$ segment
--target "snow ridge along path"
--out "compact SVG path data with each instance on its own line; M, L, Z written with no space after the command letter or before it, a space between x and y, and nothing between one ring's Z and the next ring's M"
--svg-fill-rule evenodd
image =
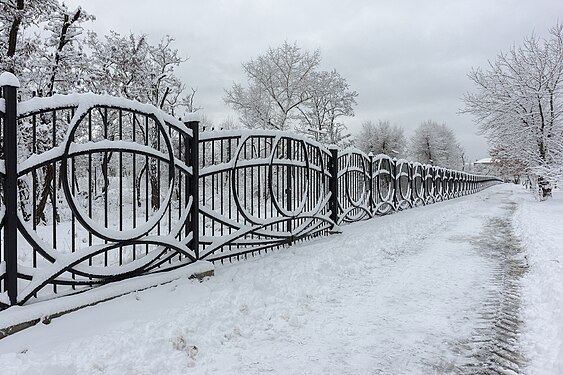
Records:
M525 361L515 346L518 336L519 278L526 268L517 240L511 232L512 186L496 186L477 194L342 227L344 233L315 240L246 261L217 267L216 276L202 283L184 279L88 308L0 340L0 373L5 374L295 374L517 374Z

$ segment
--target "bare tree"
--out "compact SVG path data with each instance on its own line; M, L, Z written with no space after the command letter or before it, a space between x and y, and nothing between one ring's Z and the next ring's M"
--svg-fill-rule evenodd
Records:
M291 128L290 122L295 118L294 114L298 106L311 99L311 87L312 75L318 67L320 62L320 54L319 50L311 52L303 51L297 45L284 42L281 46L274 48L269 48L267 52L242 65L248 80L248 89L235 83L231 89L226 90L225 103L231 105L240 115L240 120L246 127L253 128L259 127L283 130L287 130Z
M56 0L0 0L0 68L16 73L22 84L20 94L23 100L33 96L50 96L56 93L87 91L117 95L144 102L148 102L174 115L175 108L184 104L180 99L184 86L175 74L175 70L184 60L173 47L173 39L167 35L155 45L149 43L145 35L134 35L122 36L113 32L101 39L93 32L88 33L88 39L83 36L83 22L95 19L80 7L72 11ZM33 183L38 185L36 215L37 221L45 221L44 211L48 200L53 201L55 185L53 164L49 164L33 173ZM158 164L154 158L149 158L145 166L140 169L138 181L144 172L150 179L152 209L157 209L160 203ZM41 153L50 148L52 137L47 126L38 126L34 152ZM24 217L28 218L31 179L22 177L19 181L20 201ZM20 130L20 158L27 158L31 153L31 126L25 123ZM153 147L158 147L159 134L156 125L146 131L139 125L136 129L139 138ZM103 192L109 187L108 165L113 153L104 153L101 158L104 183ZM116 119L104 118L103 122L108 130L107 138L113 139L117 131ZM51 114L43 113L38 120L45 124L51 123ZM59 141L65 135L61 133L55 135ZM35 27L44 31L37 34ZM193 91L190 101L193 108Z
M526 173L526 166L520 163L520 161L511 158L506 156L506 147L498 145L490 150L490 154L496 165L498 165L499 175L506 181L512 180L514 183L518 183L521 179Z
M30 37L23 32L31 26L35 26L42 22L48 20L50 15L59 10L60 6L57 0L0 0L0 70L12 72L19 76L23 67L28 58L35 50L35 39Z
M93 19L93 16L87 14L80 7L73 11L55 1L15 1L5 0L0 3L0 68L16 73L22 84L20 91L21 98L25 99L34 96L49 96L56 92L67 93L72 85L79 84L82 67L81 55L82 51L82 23ZM49 164L32 173L32 181L28 176L18 180L19 201L23 216L27 220L30 216L31 183L41 186L37 193L36 220L45 221L44 211L48 200L53 201L54 171L53 165ZM36 128L35 152L40 153L51 147L52 136L44 125L50 122L50 114L45 113L38 117L40 124ZM20 158L27 158L32 153L31 128L23 123L18 137ZM32 32L32 26L40 27L45 31L42 35ZM61 138L63 134L56 134L56 138Z
M476 92L465 94L464 101L466 106L463 111L474 115L480 127L480 131L486 135L491 146L495 151L495 159L507 165L516 165L522 168L529 174L535 175L539 186L541 200L551 196L552 184L562 178L563 152L563 84L563 24L558 24L550 30L548 39L540 39L533 35L525 39L520 46L513 46L508 53L499 53L494 61L490 62L487 70L473 69L468 77L476 84Z
M389 121L380 121L376 124L371 121L367 121L362 124L362 128L355 140L356 146L361 150L367 153L371 152L374 154L385 154L394 157L401 157L405 156L406 144L406 139L402 128L396 125L392 126L390 125Z
M190 113L194 113L203 108L197 106L195 103L195 99L198 89L194 89L193 87L189 89L191 92L185 95L180 101L180 105L185 108L186 112Z
M88 84L90 90L98 93L105 92L110 94L123 96L127 98L150 103L171 113L181 103L179 99L185 87L175 74L175 69L186 60L178 56L178 51L172 47L173 38L166 36L156 45L150 45L145 34L137 35L131 33L125 37L113 31L102 40L93 32L89 33L88 45L92 52L90 58L90 70Z
M95 18L79 7L75 10L71 11L63 4L57 11L52 13L49 20L44 28L48 34L48 38L41 40L36 40L36 52L29 57L22 72L23 96L51 96L55 93L66 93L84 90L84 75L88 68L87 60L84 52L83 27L83 23Z
M327 144L339 144L349 136L346 132L346 127L344 123L340 122L340 117L350 116L354 116L354 112L353 107L356 103L357 92L351 91L347 82L341 75L334 70L330 71L313 72L311 78L310 99L298 106L299 113L298 118L300 122L298 130L306 134L312 134L317 141Z
M185 60L178 55L178 51L172 47L173 39L169 36L164 36L157 45L151 45L148 41L146 35L136 35L131 33L127 36L122 36L114 31L100 40L95 33L90 33L88 43L92 51L88 85L93 92L107 92L114 95L120 95L130 99L147 102L168 112L174 114L176 107L187 102L179 99L185 87L175 74L175 69ZM148 174L151 192L151 206L155 211L160 205L160 189L157 159L149 158L147 164L141 168L136 179L139 185L144 172ZM140 126L136 128L139 138L157 149L159 136L157 127L151 127L147 132ZM192 95L187 104L191 104L193 110L193 96L196 91L192 91ZM140 189L136 189L137 193L137 204L140 205ZM102 168L107 182L107 168ZM104 158L104 165L107 158L111 158L111 154Z
M297 45L284 42L281 46L269 49L265 54L242 65L248 80L248 88L236 82L225 94L224 101L239 113L239 118L243 126L250 128L257 128L298 131L308 135L323 143L334 144L344 144L349 134L345 133L346 127L341 121L342 116L354 116L353 107L356 103L355 99L358 94L350 89L346 80L335 71L319 71L320 57L319 49L311 52L301 50Z
M453 132L446 124L439 124L431 119L422 123L415 131L411 139L409 148L410 156L416 161L453 169L461 170L463 168L462 149Z

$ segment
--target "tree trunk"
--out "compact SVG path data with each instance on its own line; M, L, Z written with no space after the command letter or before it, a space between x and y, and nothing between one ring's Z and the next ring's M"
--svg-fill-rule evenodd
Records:
M52 190L52 185L54 174L53 165L50 164L45 167L45 176L43 188L41 193L39 202L37 206L36 212L35 223L36 225L41 222L46 223L45 213L44 213L47 201L49 197Z
M17 39L20 26L22 21L22 17L21 15L23 12L25 4L24 5L24 0L17 0L17 16L14 17L12 24L9 31L8 44L7 57L10 58L14 57L16 51L17 43ZM11 73L15 73L15 67L12 60L7 68Z
M151 206L154 211L157 211L160 207L160 194L159 183L158 179L156 175L151 173L150 177L151 193Z
M543 177L539 177L538 180L538 184L540 196L540 200L543 201L548 199L548 198L552 196L552 187L549 181L545 180Z
M138 177L137 177L135 182L136 186L136 193L137 207L141 207L141 181L142 177L145 172L147 168L147 165L145 164L140 171Z
M29 188L28 184L24 181L20 179L18 179L17 183L18 187L19 199L20 209L22 213L22 215L25 221L29 220L31 215L28 211L28 209L27 209L30 198Z
M111 153L105 152L103 157L102 164L102 173L104 181L104 185L102 189L102 193L104 193L108 190L109 186L109 162L110 162L113 155L113 153Z

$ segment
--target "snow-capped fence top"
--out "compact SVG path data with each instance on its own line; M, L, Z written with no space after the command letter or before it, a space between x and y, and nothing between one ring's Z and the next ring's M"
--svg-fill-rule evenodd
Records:
M404 209L450 199L475 192L500 181L489 176L481 176L403 160L395 160L386 155L368 155L357 149L328 148L306 137L286 132L263 130L204 131L200 136L200 190L201 238L200 243L202 257L215 261L245 257L310 237L325 234L341 223L362 220Z
M51 295L75 293L93 286L145 274L173 269L196 261L199 257L197 234L197 207L193 197L197 195L198 178L192 166L197 164L197 139L192 128L197 128L198 122L182 122L152 106L121 98L90 94L57 95L18 103L15 87L5 85L2 89L4 109L0 116L3 139L3 206L1 261L3 265L0 307L25 303L29 300L46 298Z
M306 137L286 132L238 130L199 133L197 121L181 122L152 106L120 98L90 94L60 95L17 103L17 87L6 77L0 102L0 129L3 141L0 174L3 201L0 210L2 241L0 252L0 308L57 295L75 293L94 286L140 275L178 268L201 259L216 261L236 259L337 230L337 225L473 193L499 180L378 155L368 155L356 149L341 150L326 147Z

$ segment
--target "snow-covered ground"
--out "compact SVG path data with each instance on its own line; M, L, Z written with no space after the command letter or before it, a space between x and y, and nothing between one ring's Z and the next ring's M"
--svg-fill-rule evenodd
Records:
M563 222L563 191L554 191L554 198L543 202L536 202L531 195L519 194L517 200L519 207L515 215L514 226L516 232L527 252L528 262L530 266L529 270L523 281L523 292L524 296L522 317L524 324L521 345L528 353L530 360L527 374L532 375L557 374L563 374Z
M503 284L493 282L499 273L499 254L490 254L486 244L493 220L510 220L516 206L514 231L526 247L530 267L522 282L524 326L521 352L535 374L562 374L563 337L561 248L563 233L556 228L563 209L562 195L548 202L536 203L519 186L501 185L474 195L345 226L342 234L314 240L247 261L216 267L216 275L202 283L183 279L84 309L0 340L0 374L263 374L429 374L458 373L471 360L476 336L490 331L484 311Z

